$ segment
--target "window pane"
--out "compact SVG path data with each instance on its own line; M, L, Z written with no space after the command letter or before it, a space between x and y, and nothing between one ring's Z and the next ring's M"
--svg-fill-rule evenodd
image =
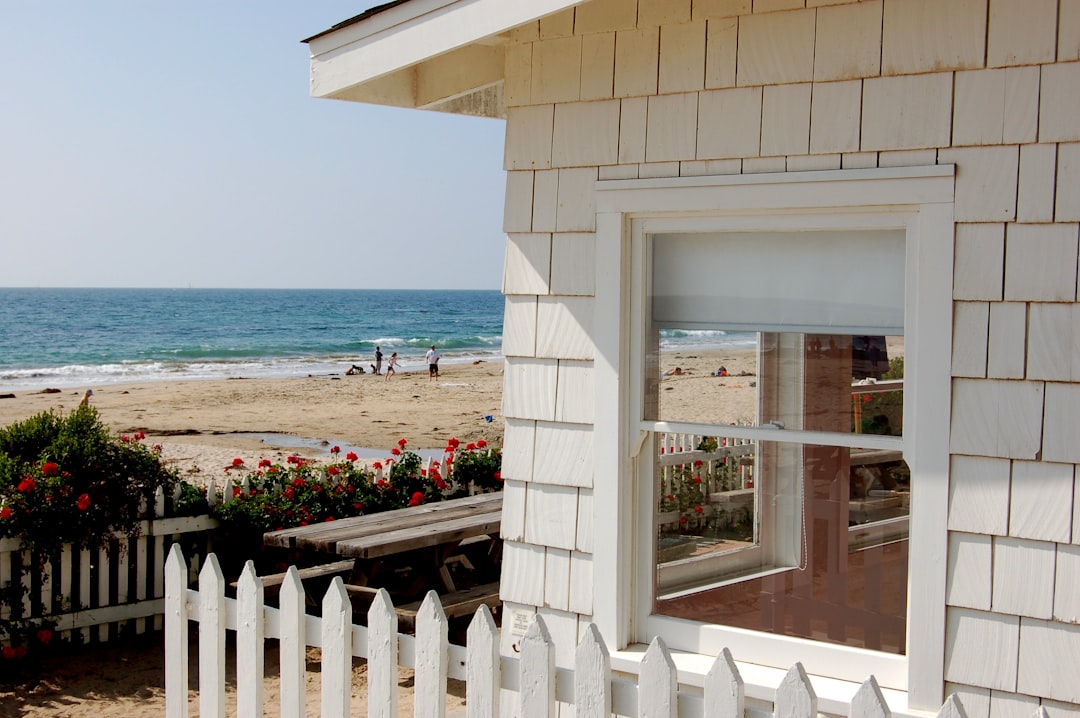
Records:
M656 538L658 614L898 653L904 652L908 547L907 537L911 487L910 474L899 452L765 441L753 443L691 436L656 435L657 528Z
M656 331L646 361L647 370L644 415L647 420L722 425L760 425L775 423L789 429L901 436L903 424L903 337L702 331L683 329Z

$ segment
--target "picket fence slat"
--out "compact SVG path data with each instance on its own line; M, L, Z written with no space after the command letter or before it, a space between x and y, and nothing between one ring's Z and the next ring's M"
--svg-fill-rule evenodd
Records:
M347 718L350 713L352 667L352 607L340 576L335 576L322 601L322 667L321 676L322 716L329 718Z
M489 607L482 603L470 623L467 633L467 644L470 648L466 661L466 710L467 718L498 718L500 705L501 663L499 653L498 629Z
M555 677L555 647L542 616L536 615L521 641L520 685L519 690L522 718L554 718L556 690Z
M367 653L369 662L368 671L368 717L373 718L393 718L397 715L398 705L397 685L398 647L398 619L388 592L384 589L379 589L368 611L368 638Z
M429 591L422 603L416 619L416 639L414 714L418 718L445 718L445 702L448 666L448 622L436 592Z
M445 718L448 676L466 680L466 715L470 718L497 718L501 715L548 718L561 714L563 702L579 718L596 718L613 715L663 718L817 718L818 698L802 664L795 663L776 686L754 685L754 701L747 703L747 686L729 650L722 649L703 678L702 689L680 686L673 656L659 637L651 643L636 671L612 675L610 656L595 625L584 625L572 668L556 666L555 645L541 615L536 615L512 655L500 655L498 629L488 607L479 608L468 628L468 648L448 644L448 622L435 593L427 595L417 617L415 636L397 634L396 612L385 589L378 591L368 611L368 627L352 625L352 606L339 576L322 598L322 618L304 614L304 591L295 567L290 567L281 589L280 608L261 605L260 583L248 562L237 586L237 599L225 599L225 584L215 557L209 554L199 575L199 590L188 589L189 569L177 544L172 546L166 568L166 718L188 718L187 688L188 620L199 621L200 716L225 714L224 660L219 652L227 630L237 631L237 717L261 714L264 641L279 638L283 716L305 716L305 647L322 647L321 716L338 718L350 714L352 658L368 658L369 716L395 718L398 711L397 666L414 668L416 718ZM829 713L854 718L889 718L892 714L877 681L871 676L838 706L835 694L828 694ZM939 718L965 718L961 703L951 695L938 714Z
M245 563L237 588L237 631L236 648L238 665L252 668L237 672L237 718L257 718L263 715L264 693L262 677L264 673L264 623L262 615L264 600L264 588L256 573L254 563L250 560Z
M306 709L305 682L307 633L306 628L306 616L304 604L304 592L299 574L295 566L289 566L279 596L279 617L281 700L281 715L285 718L303 718Z

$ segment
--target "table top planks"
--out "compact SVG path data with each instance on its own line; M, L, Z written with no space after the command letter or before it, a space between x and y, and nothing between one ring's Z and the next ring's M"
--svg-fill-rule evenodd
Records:
M364 558L398 553L415 548L432 546L474 536L498 532L501 518L502 493L488 493L317 524L265 533L263 539L264 545ZM342 553L343 543L349 543L348 553Z

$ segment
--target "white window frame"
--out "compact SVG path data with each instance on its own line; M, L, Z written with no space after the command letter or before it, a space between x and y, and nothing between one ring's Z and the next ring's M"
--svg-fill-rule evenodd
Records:
M798 661L812 674L861 683L872 672L882 686L907 692L909 707L936 710L941 703L944 683L948 476L951 368L954 166L937 166L597 182L595 358L594 609L594 620L608 644L620 649L661 636L670 648L711 656L728 647L736 660L783 669ZM647 233L681 231L755 231L843 230L851 228L896 228L905 230L905 430L901 445L913 477L909 555L918 558L909 564L907 656L900 656L809 640L652 615L655 567L651 483L642 481L639 460L652 462L644 448L656 423L643 421L643 340L648 282L639 256Z

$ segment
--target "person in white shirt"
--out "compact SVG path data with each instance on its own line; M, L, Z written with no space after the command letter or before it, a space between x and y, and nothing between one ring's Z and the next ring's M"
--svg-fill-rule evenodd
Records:
M396 367L398 366L398 359L397 352L393 352L388 360L386 373L385 380L389 380L389 378L395 374Z
M433 379L437 379L439 375L439 368L438 363L441 357L435 345L432 345L430 349L426 352L425 359L429 367L429 382Z

